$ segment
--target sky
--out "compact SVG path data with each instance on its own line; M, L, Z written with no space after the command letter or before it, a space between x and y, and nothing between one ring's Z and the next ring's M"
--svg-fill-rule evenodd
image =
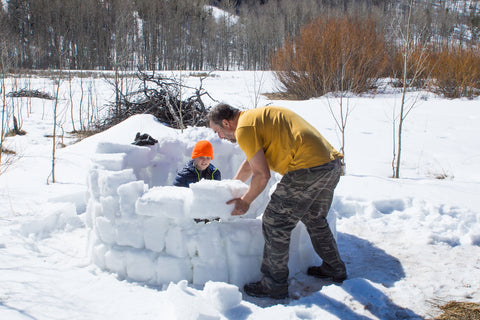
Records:
M260 231L262 211L280 175L273 174L268 188L245 217L230 217L225 200L245 190L246 184L231 180L244 155L237 145L221 140L208 128L189 128L183 131L168 128L148 115L137 115L106 131L76 142L68 133L71 129L71 114L78 123L81 92L79 79L73 79L71 91L68 82L61 83L59 122L65 133L63 140L66 147L57 149L55 183L51 183L53 101L39 99L7 98L7 106L14 106L26 135L7 138L4 146L17 152L15 160L0 177L0 319L261 319L411 319L432 318L440 314L439 307L449 301L480 302L480 201L478 197L480 179L479 100L456 99L448 100L424 91L408 93L407 105L414 106L405 121L400 179L392 179L393 127L400 105L401 93L387 85L381 87L376 95L350 96L345 141L346 172L336 189L329 220L337 238L340 253L347 265L348 279L340 285L306 276L307 265L319 262L300 226L292 238L289 287L290 299L278 300L249 297L243 293L242 283L257 280L263 238ZM335 148L340 149L341 135L329 106L338 114L340 100L333 95L303 101L269 100L259 93L275 92L279 86L271 72L230 71L213 73L202 85L216 101L206 100L206 105L225 102L242 109L276 105L294 110L319 130ZM210 140L214 148L213 164L222 171L223 182L202 181L188 189L171 187L173 176L189 158L193 144L202 139ZM17 79L16 87L28 87L54 94L55 86L46 78ZM93 79L98 107L113 99L113 89L101 78ZM160 142L150 147L132 146L136 132L148 133ZM193 87L198 86L199 78L183 73L181 78ZM195 224L194 217L221 219L205 224ZM70 113L71 98L76 109Z

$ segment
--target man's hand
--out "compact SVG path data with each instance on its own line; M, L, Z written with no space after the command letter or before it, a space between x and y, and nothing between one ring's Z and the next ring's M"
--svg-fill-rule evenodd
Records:
M236 199L232 199L226 202L226 204L234 204L234 208L231 214L232 216L241 215L247 212L250 206L250 204L240 198L234 198Z

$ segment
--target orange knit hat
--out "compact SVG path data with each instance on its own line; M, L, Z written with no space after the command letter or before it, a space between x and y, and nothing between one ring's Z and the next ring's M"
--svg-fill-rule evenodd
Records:
M210 142L209 142L205 140L202 140L197 142L192 151L192 155L191 158L194 159L198 157L204 156L209 157L213 159L213 148Z

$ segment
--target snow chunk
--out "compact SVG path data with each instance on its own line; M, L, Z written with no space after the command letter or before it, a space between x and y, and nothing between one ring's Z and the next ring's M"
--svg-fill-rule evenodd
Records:
M205 283L203 293L204 297L218 310L222 313L227 311L240 305L242 299L242 295L237 286L229 284L210 281Z

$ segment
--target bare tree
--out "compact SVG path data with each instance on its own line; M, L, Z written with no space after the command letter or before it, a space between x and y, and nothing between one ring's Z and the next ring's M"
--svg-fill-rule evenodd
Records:
M6 91L5 80L6 76L5 67L5 59L3 47L3 40L0 44L0 100L2 111L1 121L0 142L0 176L3 172L3 166L4 162L2 157L4 148L3 150L4 141L6 130Z
M406 20L406 31L402 32L401 27L399 30L401 34L399 39L402 39L403 68L402 79L402 94L399 114L397 116L394 109L393 122L393 157L392 161L393 177L398 178L400 177L400 173L402 150L403 125L406 118L418 101L418 97L414 98L414 100L407 104L407 94L413 85L417 82L419 77L423 74L426 67L427 52L426 47L421 45L415 47L415 39L413 39L410 31L412 14L414 5L414 0L410 0L409 3L408 14ZM398 126L395 132L396 122L398 118Z
M351 113L353 109L350 104L350 100L348 96L349 93L345 91L340 91L338 94L337 104L338 102L338 110L336 111L327 95L327 101L329 110L341 135L341 144L340 151L344 156L341 160L342 170L344 175L346 172L346 164L345 160L346 156L346 131L348 118Z

